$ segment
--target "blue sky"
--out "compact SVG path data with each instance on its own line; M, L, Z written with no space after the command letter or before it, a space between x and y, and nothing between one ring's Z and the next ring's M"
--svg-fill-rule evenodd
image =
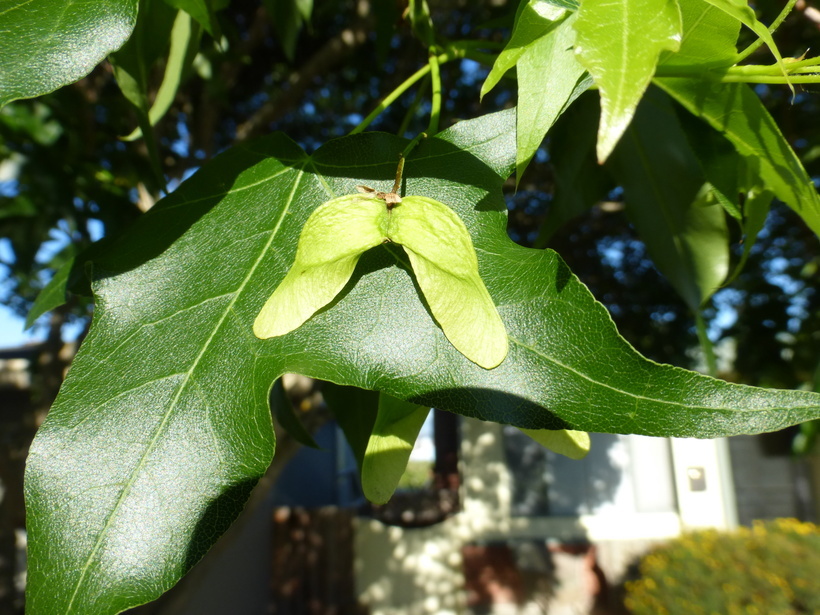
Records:
M42 340L45 332L41 331L31 330L27 332L23 332L24 321L21 319L11 310L4 306L0 306L0 349L16 347L29 342Z

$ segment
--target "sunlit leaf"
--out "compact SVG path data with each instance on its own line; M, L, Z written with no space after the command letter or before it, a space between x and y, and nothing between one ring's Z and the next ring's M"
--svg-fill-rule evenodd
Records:
M660 64L667 66L682 65L686 66L699 65L704 67L727 66L734 64L737 54L736 43L741 25L738 21L706 0L678 0L682 17L683 31L680 49L676 52L665 52L661 57Z
M545 36L562 22L569 14L566 10L543 0L531 0L522 3L511 38L494 63L490 72L482 85L480 96L482 98L497 85L503 75L515 66L523 54L529 49L541 38Z
M752 30L764 42L771 52L784 74L788 76L783 64L783 60L771 33L766 26L757 20L754 10L749 5L748 0L704 0L738 21ZM790 83L789 87L795 92Z
M601 116L598 134L597 156L600 163L606 160L632 119L638 104L652 77L662 51L679 49L682 35L681 15L676 0L584 0L581 4L575 26L577 32L576 53L579 61L592 76L600 91L601 103Z
M518 109L516 179L520 179L544 138L559 116L576 98L590 87L591 79L584 79L586 71L576 59L573 48L575 40L574 21L577 14L573 14L557 27L533 43L520 58L517 65L518 83Z
M7 0L0 5L0 106L13 100L33 97L48 93L83 77L108 55L122 46L133 31L137 17L138 0L100 0L93 2L82 0Z

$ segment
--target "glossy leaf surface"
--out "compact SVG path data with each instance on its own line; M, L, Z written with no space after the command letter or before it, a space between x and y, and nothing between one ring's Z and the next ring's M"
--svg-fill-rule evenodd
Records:
M17 99L29 98L48 93L84 77L109 54L122 46L133 31L137 16L138 0L99 0L92 2L81 0L8 0L0 4L0 106Z
M482 276L510 334L510 354L498 368L488 371L468 360L449 343L422 303L399 246L380 246L365 253L338 298L292 333L261 342L252 333L253 321L275 285L284 278L293 261L300 231L316 207L363 184L388 189L405 142L391 135L369 133L332 141L309 156L282 134L268 136L220 155L148 212L93 266L96 307L93 323L56 402L31 447L26 478L30 562L27 606L32 614L115 613L155 598L179 579L234 519L252 487L271 461L274 442L267 395L274 380L286 371L382 392L411 403L531 429L556 429L708 437L772 430L820 416L820 394L762 389L730 384L641 358L616 332L610 318L555 253L518 247L506 235L506 208L500 189L516 163L513 111L464 122L420 144L405 166L405 192L445 201L465 224L475 247Z

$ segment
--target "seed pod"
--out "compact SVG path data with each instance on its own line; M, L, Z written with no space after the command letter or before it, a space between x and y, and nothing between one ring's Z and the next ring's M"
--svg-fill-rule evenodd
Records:
M335 297L349 280L362 253L388 240L402 245L407 253L420 288L434 318L452 345L467 358L484 368L491 369L499 365L508 353L508 342L505 327L479 274L477 257L468 231L456 214L441 202L422 196L400 197L394 193L380 193L361 186L364 195L349 195L336 198L320 206L308 219L301 233L293 266L263 307L254 324L254 334L261 339L283 335L297 328Z

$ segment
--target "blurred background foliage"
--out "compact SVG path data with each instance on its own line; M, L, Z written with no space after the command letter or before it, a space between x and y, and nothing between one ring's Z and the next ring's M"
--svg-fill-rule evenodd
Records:
M626 583L625 605L633 615L706 615L714 613L729 615L792 615L820 612L820 597L816 590L816 571L820 565L820 527L790 518L776 520L755 523L751 528L741 527L734 531L704 530L692 533L653 549L641 558L638 579Z

